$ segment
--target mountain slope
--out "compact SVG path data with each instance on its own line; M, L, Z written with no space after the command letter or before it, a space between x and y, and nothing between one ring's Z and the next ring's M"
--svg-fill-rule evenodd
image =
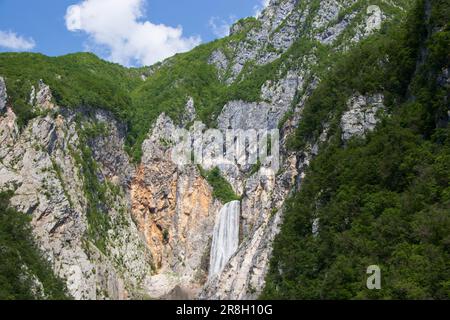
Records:
M450 157L449 132L449 31L448 16L450 8L448 1L419 1L417 7L404 24L363 44L341 62L327 80L315 91L305 109L303 121L297 133L295 145L300 148L310 139L323 130L323 118L332 119L328 142L322 146L321 154L312 162L299 193L288 201L284 224L274 244L274 254L263 298L290 299L346 299L361 298L402 299L449 299L449 206ZM382 93L386 98L389 114L366 139L355 138L343 144L344 130L341 119L345 102L353 92L364 94ZM366 290L366 268L371 265L380 265L382 272L382 290ZM376 72L371 68L377 64ZM345 69L344 79L340 76Z

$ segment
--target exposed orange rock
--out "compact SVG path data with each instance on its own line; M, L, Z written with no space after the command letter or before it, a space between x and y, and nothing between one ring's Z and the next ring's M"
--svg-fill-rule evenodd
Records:
M171 217L175 214L176 200L176 176L169 180L164 179L155 181L163 184L154 183L150 183L146 179L146 175L158 175L158 169L156 165L149 167L141 165L138 169L132 183L131 190L132 210L132 214L140 232L144 234L148 245L153 257L156 268L162 268L162 259L164 246L170 236L169 232ZM168 186L168 192L164 192L162 186Z

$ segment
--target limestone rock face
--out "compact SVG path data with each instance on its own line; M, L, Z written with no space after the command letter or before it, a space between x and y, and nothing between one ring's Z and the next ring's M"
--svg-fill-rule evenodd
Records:
M387 17L379 7L375 5L368 6L366 11L366 15L362 23L359 23L355 30L357 30L352 40L355 42L359 41L364 38L369 36L380 29L382 24L387 18Z
M53 102L53 98L51 90L49 86L45 84L42 80L40 80L38 90L35 97L36 107L41 110L50 110L55 109L55 105ZM31 90L34 90L34 86L33 89Z
M213 65L217 68L218 76L219 80L224 80L225 74L228 68L229 61L228 60L224 53L220 50L215 50L212 54L208 61L208 63Z
M196 118L196 112L194 100L192 97L189 97L185 106L185 110L182 116L181 123L184 127L185 126L193 122Z
M313 28L317 29L325 27L329 22L337 19L339 15L340 10L344 7L342 3L344 1L332 0L326 0L322 1L314 19L313 24Z
M342 135L342 139L346 141L355 136L363 137L368 132L374 130L379 120L378 121L377 113L385 108L383 104L384 96L381 94L375 94L375 95L366 97L366 96L357 95L351 98L348 102L349 109L342 117L341 123Z
M294 22L297 18L293 16L285 25L280 26L289 16L297 5L298 0L273 0L270 4L261 14L259 18L259 27L252 29L246 36L244 40L236 43L229 49L233 51L233 58L229 67L231 76L225 81L232 84L242 70L247 62L253 60L258 64L263 65L271 62L278 58L281 54L290 47L296 38L297 34L296 25L294 27ZM241 32L243 28L239 23L232 27L231 33L234 34ZM265 49L271 45L275 47L279 52ZM280 30L277 29L281 26Z
M19 129L16 120L17 118L13 111L8 107L5 114L0 116L0 143L2 147L0 149L0 159L2 159L6 156L10 149L15 143L19 135ZM2 176L0 176L0 179L2 179Z
M7 91L5 82L3 78L4 77L0 77L0 112L4 112L6 110L7 96Z
M89 140L89 145L93 153L93 157L101 166L102 173L106 179L127 189L130 184L135 172L135 168L130 163L128 156L124 151L125 138L126 134L126 126L116 120L107 112L99 110L95 113L94 118L91 124L95 125L96 123L102 125L105 134L96 135Z
M322 43L328 45L332 45L350 25L356 16L355 12L350 14L346 15L341 21L329 27L324 31L316 35L315 38L321 42Z
M145 276L151 272L151 258L132 221L127 209L128 204L126 191L107 191L106 195L109 199L109 209L103 213L109 216L110 228L105 236L104 245L101 252L87 235L89 226L88 209L84 189L86 178L82 173L83 167L78 161L80 157L80 140L74 113L66 111L56 117L36 117L20 133L17 127L15 114L9 109L7 114L0 118L0 131L3 142L0 146L1 163L0 191L11 190L15 193L11 199L11 205L20 211L31 216L34 235L38 244L53 267L56 274L66 280L69 293L76 299L125 299L136 295ZM99 150L110 146L93 144L97 149L96 154L117 159L124 158L124 149ZM99 179L107 182L110 178L102 174L120 176L122 175L105 165L100 164ZM103 119L108 127L112 141L124 139L115 135L119 130L114 125L111 117ZM47 90L43 88L40 102L44 105L50 101L46 97Z
M372 5L368 7L367 12L368 15L366 20L365 35L369 35L375 31L380 29L381 25L383 21L386 17L378 6Z
M159 117L149 137L143 144L143 158L131 185L131 196L133 217L139 229L145 236L148 245L151 250L158 276L148 278L147 287L153 298L160 298L169 294L176 286L180 286L182 290L196 292L206 279L208 266L209 247L216 217L221 204L213 198L211 188L200 174L196 166L188 166L180 168L171 160L173 137L173 133L176 128L171 119L163 114Z
M300 39L315 39L326 45L336 45L341 49L346 49L352 42L356 42L368 36L380 28L381 24L387 17L378 6L367 6L358 10L347 12L346 10L357 2L357 0L328 0L319 2L312 0L272 0L267 7L259 15L255 21L239 21L231 27L231 35L239 35L245 30L249 29L242 40L230 43L227 48L227 56L220 50L214 51L208 61L217 67L219 79L229 84L233 83L239 76L244 68L249 62L259 65L263 65L273 62L290 49L295 42Z
M218 119L218 125L220 130L225 131L228 129L238 129L247 130L252 129L256 130L261 129L267 129L269 122L269 111L271 106L266 103L249 103L242 101L230 101L223 109Z

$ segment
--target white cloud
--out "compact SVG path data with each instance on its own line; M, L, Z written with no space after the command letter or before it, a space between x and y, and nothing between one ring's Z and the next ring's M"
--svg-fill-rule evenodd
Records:
M236 17L234 16L230 16L227 20L217 17L211 17L209 21L209 25L214 35L220 38L228 36L230 32L230 28L232 24L236 21Z
M255 5L254 8L254 15L255 17L259 17L262 13L265 8L269 5L271 0L258 0L260 1L259 4Z
M0 47L1 47L13 50L22 51L27 51L33 49L36 45L34 40L31 38L27 39L21 36L20 36L13 32L9 31L4 31L0 30Z
M179 26L175 28L160 24L154 24L149 21L143 21L145 0L84 0L79 3L68 7L65 18L67 29L74 32L83 31L89 35L89 40L85 47L96 48L102 52L108 52L106 59L125 65L150 65L178 53L187 51L201 43L200 37L183 37L183 29Z

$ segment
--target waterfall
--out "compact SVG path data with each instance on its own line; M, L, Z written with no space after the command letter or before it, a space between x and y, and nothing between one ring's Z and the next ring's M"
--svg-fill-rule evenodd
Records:
M211 278L215 275L220 273L228 262L232 255L237 251L239 243L240 212L240 201L233 201L226 204L221 210L215 225L211 249L210 258L209 278Z

